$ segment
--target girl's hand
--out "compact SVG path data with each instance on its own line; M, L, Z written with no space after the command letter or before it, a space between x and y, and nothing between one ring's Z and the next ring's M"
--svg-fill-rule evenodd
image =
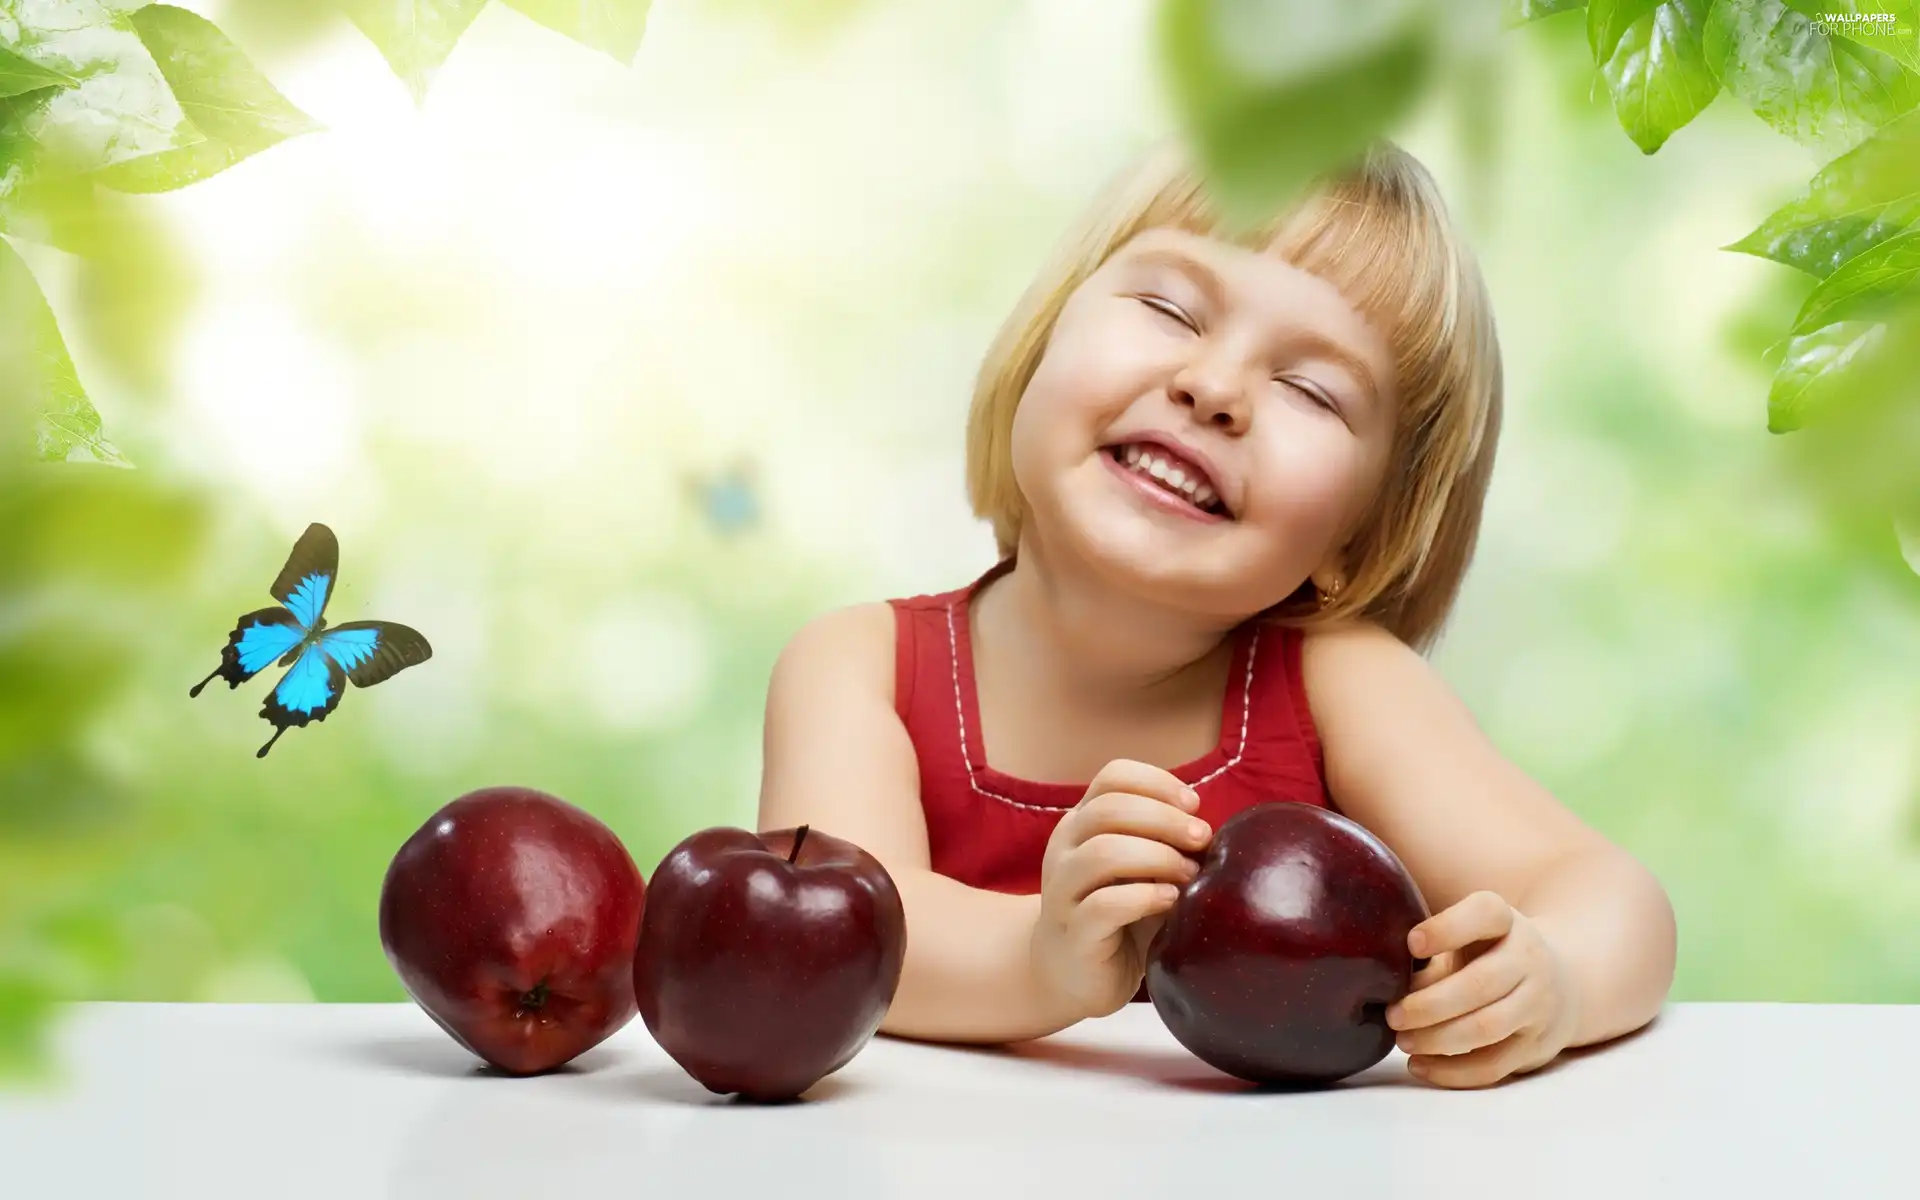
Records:
M1211 839L1211 830L1195 816L1197 797L1171 773L1146 763L1114 759L1096 775L1081 802L1055 825L1042 859L1041 910L1029 944L1035 976L1042 992L1071 1020L1107 1015L1125 1006L1139 988L1145 969L1145 952L1152 933L1198 868L1194 857Z
M1388 1025L1399 1032L1398 1046L1409 1055L1409 1072L1430 1083L1447 1088L1479 1088L1547 1065L1567 1046L1576 1022L1569 976L1559 955L1531 921L1495 892L1480 890L1416 926L1409 934L1409 950L1417 957L1431 957L1431 963L1414 976L1413 991L1386 1011Z

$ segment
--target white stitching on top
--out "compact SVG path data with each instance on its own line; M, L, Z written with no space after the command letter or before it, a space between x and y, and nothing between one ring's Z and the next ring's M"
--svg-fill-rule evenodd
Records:
M958 651L955 621L955 602L950 602L945 608L950 647L951 676L963 759L971 787L975 792L1019 809L1056 813L1065 811L1055 806L1027 804L988 790L981 785L975 775L968 746L958 668ZM1243 685L1242 712L1238 742L1233 753L1225 763L1190 786L1197 787L1214 779L1240 762L1246 748L1250 719L1252 677L1261 629L1256 624L1249 647Z

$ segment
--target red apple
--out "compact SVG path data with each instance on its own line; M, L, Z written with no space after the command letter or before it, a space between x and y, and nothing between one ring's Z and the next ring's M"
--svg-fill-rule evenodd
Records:
M1392 850L1361 825L1325 808L1294 802L1270 802L1247 808L1223 822L1149 947L1145 981L1154 1007L1176 1039L1201 1059L1229 1074L1260 1083L1315 1084L1332 1082L1378 1063L1396 1044L1383 1010L1406 994L1420 964L1407 949L1407 935L1429 912L1415 882Z
M578 1056L624 1026L636 1012L630 971L646 896L643 878L619 839L597 818L551 795L525 788L496 787L470 792L441 808L401 846L385 875L379 913L381 944L409 995L459 1043L502 1071L522 1076L552 1069Z
M902 901L885 867L858 845L805 826L760 834L725 826L693 833L668 853L654 873L634 965L634 988L642 1019L658 1044L691 1076L713 1092L759 1101L789 1101L850 1061L874 1036L894 997L904 964L906 929Z

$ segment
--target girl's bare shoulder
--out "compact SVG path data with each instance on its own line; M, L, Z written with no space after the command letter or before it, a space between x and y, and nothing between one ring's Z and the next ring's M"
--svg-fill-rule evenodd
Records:
M869 684L882 690L888 700L892 700L896 628L893 608L886 600L851 604L827 611L807 621L790 638L777 659L773 673L776 681L790 682L795 675L817 683L831 680L843 686Z

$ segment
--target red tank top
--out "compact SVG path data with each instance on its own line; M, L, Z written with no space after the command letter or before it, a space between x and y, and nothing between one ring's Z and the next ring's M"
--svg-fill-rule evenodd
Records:
M945 593L890 600L896 619L896 708L916 750L932 870L971 886L1012 894L1037 894L1045 846L1057 821L1083 798L1088 784L1029 781L998 772L986 762L974 676L967 607L974 593L1013 565L1005 558L966 587ZM1307 703L1301 667L1302 634L1296 629L1248 624L1237 631L1217 746L1205 755L1169 770L1200 794L1199 815L1215 829L1239 810L1267 800L1289 800L1328 806L1320 747ZM1144 985L1134 1001L1146 1000Z

